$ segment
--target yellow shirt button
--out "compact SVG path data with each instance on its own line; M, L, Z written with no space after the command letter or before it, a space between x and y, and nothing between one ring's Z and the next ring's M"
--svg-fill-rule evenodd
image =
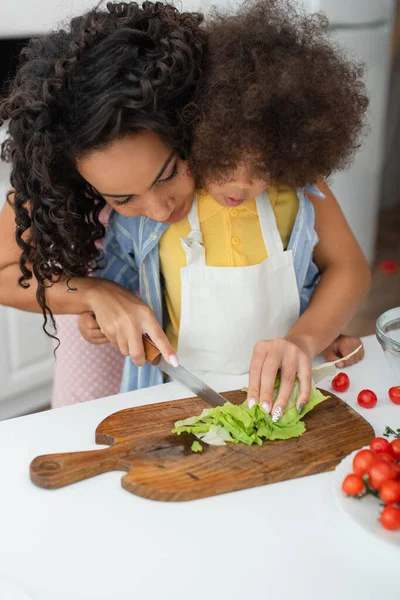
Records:
M232 241L231 239L232 245L236 246L240 243L240 239L237 237L232 237Z
M230 212L230 216L233 217L237 217L238 213L237 209L231 209Z

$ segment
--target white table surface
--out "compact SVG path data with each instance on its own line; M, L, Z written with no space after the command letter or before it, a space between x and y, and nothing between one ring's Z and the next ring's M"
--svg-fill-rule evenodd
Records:
M282 599L367 600L371 599L400 600L400 554L396 549L365 532L341 513L332 491L332 472L186 503L160 503L136 497L121 488L121 472L108 473L56 491L41 490L30 483L28 470L31 459L39 454L95 448L94 431L99 422L111 413L131 406L185 397L188 392L178 384L171 384L11 420L0 422L0 575L18 587L33 600L205 600L243 600L249 597ZM344 398L373 425L377 434L382 435L385 424L400 428L400 409L387 399L387 388L398 383L391 372L375 339L365 338L366 359L348 370L352 384ZM371 411L356 406L357 392L363 388L373 388L379 397L379 404ZM244 378L218 377L209 381L222 391L244 385Z

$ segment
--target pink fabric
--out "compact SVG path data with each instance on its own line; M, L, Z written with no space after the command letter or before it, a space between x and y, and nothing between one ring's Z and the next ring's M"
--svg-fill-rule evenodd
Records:
M60 346L57 351L54 375L52 406L54 408L87 401L106 396L117 394L120 388L124 358L119 349L111 344L99 345L94 345L86 341L81 335L78 328L78 315L57 315L56 320ZM106 227L111 209L107 204L100 214L100 220ZM98 244L98 248L102 246L102 239Z
M52 405L53 408L79 403L118 393L120 388L124 358L117 347L111 344L99 345L94 345L86 341L81 335L78 328L78 315L58 315L56 319L58 331L57 335L61 343L57 351L54 378Z

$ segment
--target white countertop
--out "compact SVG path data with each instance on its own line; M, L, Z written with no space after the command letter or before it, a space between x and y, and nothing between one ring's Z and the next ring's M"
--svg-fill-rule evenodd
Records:
M35 456L46 453L92 449L95 429L99 422L111 413L130 406L186 397L188 392L178 384L171 384L11 420L0 422L0 576L17 586L32 600L206 600L243 600L248 597L285 599L364 600L375 598L399 600L399 554L396 549L365 532L341 513L331 489L332 473L324 474L185 503L160 503L136 497L121 488L121 472L108 473L56 491L41 490L30 483L29 463ZM387 399L387 388L398 383L391 372L375 339L365 339L366 359L348 371L353 385L344 397L355 409L357 392L364 387L374 389L380 400L373 410L358 409L381 436L385 425L400 427L400 409ZM244 385L244 378L220 378L208 381L222 391Z

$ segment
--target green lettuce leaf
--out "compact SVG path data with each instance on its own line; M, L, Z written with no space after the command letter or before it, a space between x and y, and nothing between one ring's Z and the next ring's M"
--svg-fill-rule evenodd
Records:
M203 451L203 447L198 441L194 441L191 446L191 450L194 452L198 453Z
M313 385L311 395L303 413L299 415L296 406L299 393L299 384L297 379L284 414L277 423L273 423L271 415L267 415L265 411L259 403L249 408L246 401L240 405L234 405L229 402L216 408L204 409L200 415L191 417L176 422L172 433L179 435L186 433L192 434L205 443L219 446L228 443L243 443L247 445L262 444L264 440L282 440L300 436L307 430L302 420L305 415L327 398ZM278 374L275 384L273 397L275 402L279 390L280 378ZM243 391L248 391L245 387Z

